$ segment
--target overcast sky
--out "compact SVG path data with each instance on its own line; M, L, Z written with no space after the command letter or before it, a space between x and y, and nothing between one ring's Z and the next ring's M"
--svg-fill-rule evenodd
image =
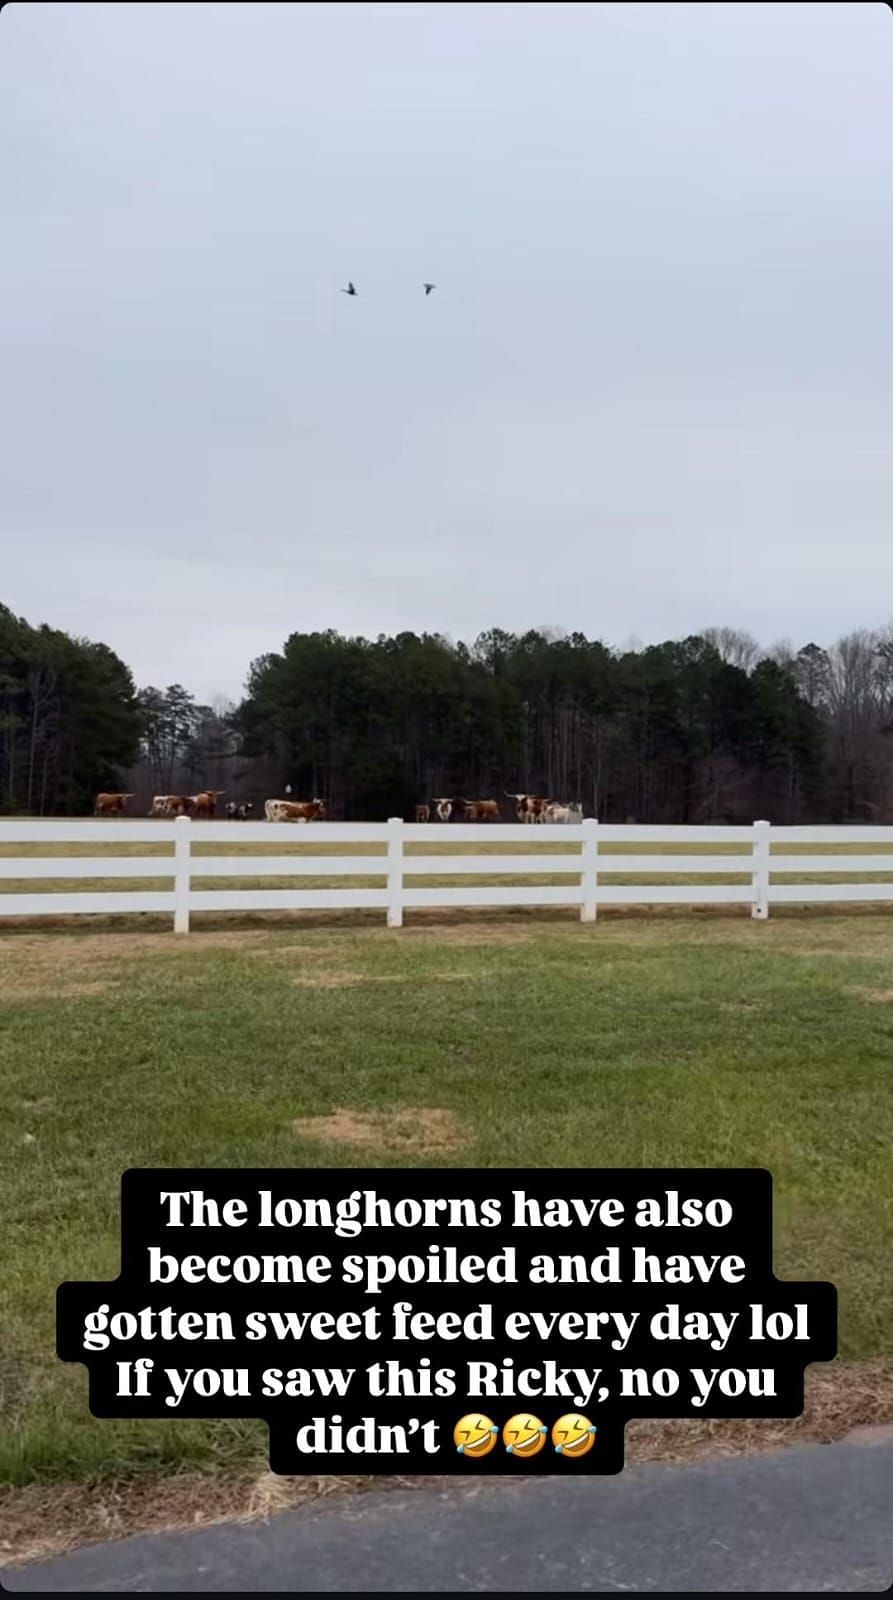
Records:
M485 627L565 626L612 643L657 641L725 623L798 644L888 620L893 610L893 210L893 15L885 4L50 5L12 1L0 14L0 599L28 619L107 641L130 663L139 684L181 681L200 696L239 695L250 661L296 630L438 631L469 640Z

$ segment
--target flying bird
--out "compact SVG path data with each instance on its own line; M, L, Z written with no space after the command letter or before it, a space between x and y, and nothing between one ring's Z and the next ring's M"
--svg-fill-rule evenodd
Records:
M427 297L437 285L430 283L424 283L423 288L424 286L426 297Z
M350 296L356 296L357 292L353 283L354 282L349 281L348 287L339 291Z

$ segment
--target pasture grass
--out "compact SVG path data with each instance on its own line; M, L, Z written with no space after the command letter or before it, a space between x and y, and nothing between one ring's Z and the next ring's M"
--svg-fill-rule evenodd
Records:
M4 1250L0 1297L0 1481L20 1485L153 1481L178 1473L212 1474L222 1481L263 1466L267 1432L259 1422L114 1421L89 1416L85 1370L59 1363L54 1354L55 1288L64 1278L113 1278L119 1270L119 1180L127 1166L400 1166L547 1167L760 1165L772 1170L776 1184L776 1269L780 1277L830 1278L839 1286L842 1359L870 1363L890 1357L893 1230L891 1050L893 1046L893 919L884 914L828 911L755 923L745 914L613 915L587 928L559 915L418 915L399 933L357 917L231 925L181 940L134 923L118 932L12 930L0 934L0 1195ZM440 1143L413 1137L412 1128L440 1130Z

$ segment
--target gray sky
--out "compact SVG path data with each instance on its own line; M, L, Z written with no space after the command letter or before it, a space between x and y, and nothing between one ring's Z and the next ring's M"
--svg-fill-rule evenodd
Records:
M239 694L250 660L297 630L436 630L469 640L484 627L566 626L615 643L656 640L726 623L799 644L888 620L891 605L893 149L893 15L884 4L189 5L13 3L0 14L0 598L20 614L109 642L144 683L182 681L201 696Z

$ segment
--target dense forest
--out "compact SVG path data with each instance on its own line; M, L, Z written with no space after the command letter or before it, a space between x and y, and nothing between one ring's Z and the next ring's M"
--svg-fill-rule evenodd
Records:
M91 809L97 788L115 785L122 768L132 763L139 754L142 724L134 685L129 669L106 645L75 638L47 626L32 627L0 604L0 812L33 814L76 813Z
M604 820L652 822L815 821L893 821L893 633L858 631L826 649L814 644L763 650L748 635L728 628L637 649L616 650L577 633L489 631L469 646L426 633L364 640L334 633L293 634L281 649L251 664L242 703L202 706L180 685L135 687L129 668L107 646L28 624L0 606L0 812L46 814L89 811L96 789L121 786L134 791L137 815L153 793L220 787L232 798L259 801L291 784L296 795L325 797L331 816L349 818L409 815L415 802L442 795L504 798L504 790L545 793Z

